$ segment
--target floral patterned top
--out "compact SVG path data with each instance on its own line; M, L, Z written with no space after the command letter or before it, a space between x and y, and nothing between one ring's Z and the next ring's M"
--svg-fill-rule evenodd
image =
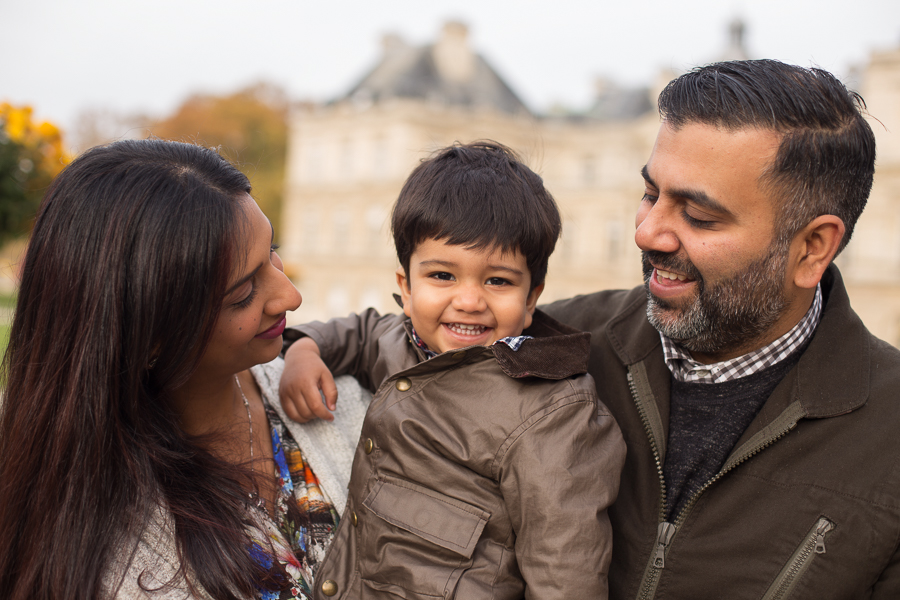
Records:
M275 410L264 400L265 407L271 430L273 454L279 473L278 481L281 487L272 518L265 509L251 510L254 526L250 532L253 545L250 550L252 556L280 579L287 575L292 584L279 592L259 588L259 597L263 600L311 599L315 573L334 535L339 518L332 504L322 493L318 480L303 456L298 445ZM270 544L276 553L274 557L269 554Z

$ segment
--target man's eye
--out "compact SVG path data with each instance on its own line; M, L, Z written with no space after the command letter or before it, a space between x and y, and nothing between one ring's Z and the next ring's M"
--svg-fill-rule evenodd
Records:
M641 202L647 202L654 203L658 200L658 196L645 191L641 199Z
M702 228L709 228L713 227L716 223L716 221L698 219L692 216L688 213L684 211L683 215L686 222L693 227Z

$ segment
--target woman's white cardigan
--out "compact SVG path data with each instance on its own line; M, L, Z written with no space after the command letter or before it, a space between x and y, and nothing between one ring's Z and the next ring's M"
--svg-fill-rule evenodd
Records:
M275 409L293 436L321 485L321 489L332 502L337 512L342 515L347 501L347 492L352 462L366 410L371 399L371 394L359 386L355 379L347 376L337 378L338 400L333 422L318 420L302 424L290 420L283 411L278 396L278 384L285 364L280 357L269 363L253 367L251 371L268 403ZM172 519L163 507L157 507L139 538L131 538L116 555L104 579L106 595L115 599L150 598L157 600L172 600L190 597L183 575L176 576L179 566ZM150 592L144 590L138 582L139 576L144 588L150 588ZM200 589L203 598L208 598Z

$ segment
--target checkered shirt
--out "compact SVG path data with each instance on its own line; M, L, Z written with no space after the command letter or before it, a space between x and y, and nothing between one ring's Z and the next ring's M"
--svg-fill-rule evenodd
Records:
M694 360L687 351L683 349L674 341L660 333L665 361L667 366L676 380L686 383L719 383L739 379L756 373L772 366L789 356L811 337L819 322L823 304L821 286L817 286L813 304L799 323L784 335L762 348L739 357L712 364L702 364Z

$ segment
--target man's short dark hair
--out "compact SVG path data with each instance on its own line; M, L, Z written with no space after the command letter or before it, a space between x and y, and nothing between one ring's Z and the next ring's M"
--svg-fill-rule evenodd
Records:
M531 289L544 282L549 257L552 253L561 230L561 221L557 205L550 194L544 187L542 179L525 165L511 149L492 141L479 141L468 144L455 144L438 151L415 168L403 186L392 213L392 231L399 261L408 276L411 256L419 244L428 239L436 239L473 249L499 249L504 252L519 251L525 258L531 277Z
M768 186L781 200L776 226L777 241L786 247L797 232L818 216L825 214L835 215L843 221L846 232L837 252L845 247L866 204L873 181L875 153L874 134L860 111L865 110L865 101L828 72L815 68L808 69L771 60L753 60L716 63L695 69L669 83L659 96L659 112L666 123L675 129L689 123L703 123L731 130L756 128L772 130L784 134L775 159L760 184Z

